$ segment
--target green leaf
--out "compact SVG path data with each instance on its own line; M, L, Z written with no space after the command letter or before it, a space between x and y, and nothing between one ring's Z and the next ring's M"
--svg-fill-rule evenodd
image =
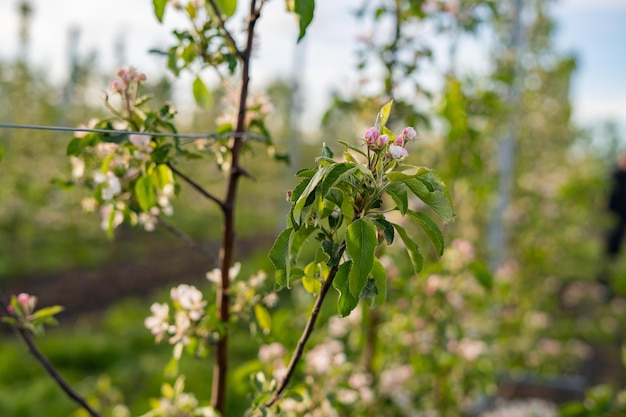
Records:
M393 102L393 100L391 100L381 108L380 112L378 114L376 122L375 127L379 128L385 126L388 120Z
M372 273L376 286L377 290L377 294L374 298L371 305L372 308L382 304L386 301L387 295L387 275L385 270L378 258L374 258Z
M301 216L302 210L307 204L308 198L310 194L314 192L318 185L323 179L326 175L333 167L333 165L322 167L318 169L318 170L308 183L306 187L298 198L293 208L293 217L295 221L300 225L302 221Z
M321 245L324 252L329 256L329 260L327 261L327 265L331 267L338 265L341 259L340 246L336 242L328 240L324 240Z
M162 23L166 5L167 4L167 0L153 0L154 12L157 19L160 23Z
M483 262L479 261L472 261L468 266L468 268L472 273L480 285L487 290L491 290L493 286L493 277L489 269Z
M425 213L408 210L409 216L416 221L425 232L433 244L437 254L442 257L444 248L444 239L443 235L441 231L435 222Z
M269 312L264 306L260 304L256 304L254 307L254 313L257 321L259 325L265 332L269 332L271 328L271 317Z
M405 215L408 208L408 198L407 187L401 182L392 182L385 188L386 192L390 195L396 204L401 214Z
M348 227L346 235L346 251L353 261L353 266L350 271L349 278L349 288L351 293L357 298L367 283L367 279L372 269L374 256L377 244L377 239L376 228L371 219L367 218L360 218L351 223Z
M394 235L395 235L393 226L390 222L383 218L375 218L374 221L382 230L383 232L383 237L384 237L387 244L390 245L392 244L394 239Z
M403 181L412 192L439 215L445 223L452 221L455 217L450 196L446 187L439 179L432 174L426 174L416 178L411 178Z
M229 17L233 16L236 10L237 6L237 0L216 0L216 4L221 12Z
M339 140L338 142L346 147L346 148L358 153L363 156L366 157L367 157L366 153L357 147L351 144L344 141Z
M153 172L153 178L155 181L156 186L160 189L163 189L166 185L171 184L174 182L173 174L170 168L165 164L159 164Z
M300 31L299 33L298 42L304 38L307 29L313 18L315 6L315 0L286 0L287 10L296 14L298 18Z
M433 172L429 168L423 167L411 167L401 171L394 171L387 174L387 179L392 182L405 180L418 177L428 173Z
M333 281L333 286L339 293L337 308L339 314L343 317L348 316L353 309L358 305L358 298L352 295L349 289L349 285L348 276L351 269L352 261L348 261L340 265Z
M150 176L142 176L136 181L134 189L136 198L142 211L146 212L156 205L156 193L152 179Z
M322 197L326 197L326 196L330 189L344 173L345 173L355 167L353 163L338 163L333 165L323 180L321 187Z
M423 258L416 243L408 236L404 228L397 224L392 223L394 227L400 236L403 241L406 248L414 270L417 275L422 269L423 267Z
M63 311L65 309L61 306L57 305L53 306L52 306L40 309L33 314L33 319L43 319L47 317L50 317Z
M212 96L210 92L202 80L198 75L194 81L192 86L194 99L200 108L204 110L210 109L212 105Z
M288 228L283 230L276 239L269 253L269 257L276 271L275 273L276 287L278 289L289 285L289 282L287 272L287 261L289 253L289 242L293 229L294 228Z

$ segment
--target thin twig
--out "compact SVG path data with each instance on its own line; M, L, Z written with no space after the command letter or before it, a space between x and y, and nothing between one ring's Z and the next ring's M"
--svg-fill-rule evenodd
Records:
M285 376L278 386L271 399L265 403L265 407L270 407L276 403L282 393L286 388L304 351L305 346L313 331L317 319L326 296L338 271L338 266L333 266L329 273L328 277L324 283L316 300L306 325L298 342L287 369ZM340 250L340 256L344 253L345 245Z
M220 28L223 30L236 53L241 59L244 59L244 52L238 49L237 43L232 35L228 29L226 28L225 21L222 17L221 11L215 2L215 0L208 0L208 1L216 15L218 20L220 24Z
M42 352L38 349L31 336L29 331L19 326L12 326L17 333L28 347L29 351L43 367L56 383L65 393L68 397L88 412L91 417L101 417L87 402L84 398L77 393L65 380ZM3 292L0 290L0 306L3 312L6 316L16 318L9 310Z
M156 216L158 224L159 224L169 232L183 241L191 248L207 258L211 261L215 261L215 257L213 253L207 249L191 237L170 223L160 216Z
M171 162L168 162L167 165L174 173L190 185L197 191L208 199L214 202L223 210L225 205L223 201L218 198L204 189L202 186L176 168Z

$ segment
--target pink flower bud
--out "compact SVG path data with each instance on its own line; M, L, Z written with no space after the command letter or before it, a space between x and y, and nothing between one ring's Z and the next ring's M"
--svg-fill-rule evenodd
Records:
M368 145L374 145L379 137L379 132L378 128L374 127L370 127L365 133L365 140Z
M401 135L400 136L406 141L418 140L419 139L416 132L414 128L409 126L404 128Z
M398 146L402 146L404 145L404 141L402 136L398 136L394 141L394 145Z
M10 305L7 308L8 312L10 313L14 313L15 311L15 310L14 306Z
M110 89L114 92L119 92L123 90L123 86L120 80L113 80L110 85Z
M147 76L143 73L138 73L136 77L136 79L138 82L142 82L147 80Z
M392 157L393 158L397 160L407 157L409 155L407 150L403 147L392 144L389 148L389 151Z
M25 293L21 293L17 296L17 300L20 305L24 306L24 307L28 305L30 299L30 295Z
M292 190L287 190L286 195L287 202L288 201L290 201L292 194Z
M386 134L384 134L379 136L376 142L377 147L379 148L383 148L389 141L389 136Z

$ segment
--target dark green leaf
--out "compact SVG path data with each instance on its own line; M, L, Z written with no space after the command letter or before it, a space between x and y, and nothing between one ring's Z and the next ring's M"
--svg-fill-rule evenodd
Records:
M150 176L141 176L137 181L134 188L137 201L142 211L146 212L156 205L156 193L154 185L152 180Z
M446 223L452 221L455 217L450 196L444 184L432 174L426 174L416 178L411 178L403 181L411 191L438 214Z
M298 198L293 208L293 217L295 221L300 225L302 221L301 217L302 209L309 204L308 199L310 195L314 192L318 185L323 179L326 175L333 167L332 165L319 168L315 175L311 179L302 193Z
M367 279L372 269L374 256L377 244L376 228L370 218L360 218L351 223L348 227L346 235L346 251L353 261L353 266L350 271L349 278L349 288L351 293L357 298L367 283Z
M324 252L329 256L329 260L327 261L327 265L331 267L339 264L340 260L341 260L340 247L336 242L328 240L324 240L321 245Z
M493 277L489 269L483 262L479 261L473 261L467 266L472 273L480 285L487 290L491 290L493 286Z
M323 180L321 187L322 197L326 197L327 194L331 188L341 176L352 168L354 168L354 163L338 163L333 165Z
M403 241L415 272L417 274L422 270L423 266L423 258L416 243L408 236L404 228L397 224L392 223L394 227L400 236Z
M382 230L383 232L383 237L384 237L387 244L390 245L392 244L394 239L394 235L395 235L393 226L390 222L383 218L375 218L374 221Z
M167 0L153 0L154 12L156 17L159 22L162 22L167 2Z
M368 278L367 282L360 295L360 298L368 298L372 299L376 297L378 293L378 291L376 287L375 280L371 278Z
M269 257L276 271L275 273L276 287L278 289L289 285L289 282L287 272L287 261L289 254L289 242L293 229L291 228L287 228L279 234L275 241L269 254Z
M194 99L200 108L204 110L211 108L212 104L212 96L210 92L200 77L198 75L195 79L192 86Z
M353 309L358 305L358 298L352 295L349 286L348 276L351 269L352 261L348 261L340 265L333 281L333 286L339 293L337 308L339 314L343 317L348 316Z
M422 212L416 212L408 209L409 216L415 220L425 232L431 241L438 255L441 256L443 255L444 247L444 239L443 235L441 231L435 222L426 214Z
M381 305L386 301L387 293L387 275L385 270L378 258L375 258L372 270L372 274L376 285L377 290L377 294L372 303L371 307L373 308L379 305Z
M401 182L391 182L386 188L386 192L392 197L402 215L406 214L408 207L408 198L407 189L405 185Z

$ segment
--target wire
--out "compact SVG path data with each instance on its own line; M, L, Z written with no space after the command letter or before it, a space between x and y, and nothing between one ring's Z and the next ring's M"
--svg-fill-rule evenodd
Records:
M96 129L79 127L45 126L22 124L0 123L0 128L13 129L22 129L39 130L52 131L75 132L100 133L123 134L129 134L157 137L175 137L183 139L189 139L186 143L200 139L218 139L236 137L259 140L266 142L268 138L244 132L240 133L236 133L232 132L220 134L214 133L185 134L153 132L145 132L122 130Z

